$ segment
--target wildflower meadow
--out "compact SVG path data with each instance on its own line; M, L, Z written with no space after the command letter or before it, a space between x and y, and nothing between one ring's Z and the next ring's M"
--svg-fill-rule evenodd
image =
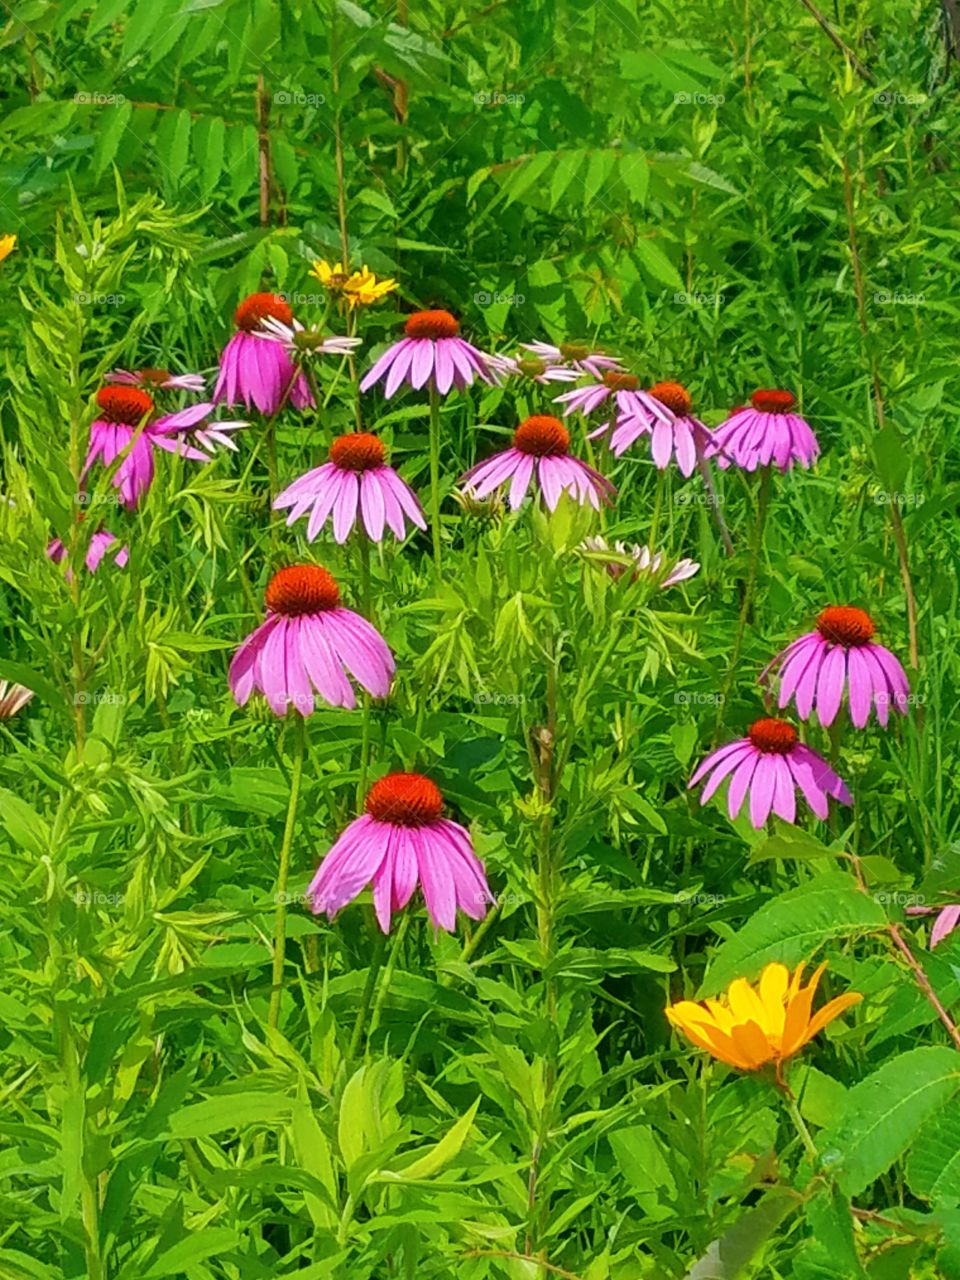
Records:
M712 6L644 0L361 0L12 0L4 6L0 167L0 904L0 1280L934 1280L960 1277L960 829L957 196L960 14L951 0L720 0Z

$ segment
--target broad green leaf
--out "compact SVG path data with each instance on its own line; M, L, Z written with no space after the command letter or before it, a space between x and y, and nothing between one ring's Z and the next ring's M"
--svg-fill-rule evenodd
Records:
M912 1191L918 1196L938 1204L960 1204L960 1099L955 1097L943 1108L933 1115L921 1131L908 1161L907 1178Z
M38 858L51 855L51 832L48 824L29 804L14 793L5 788L0 788L0 823L6 830L12 841Z
M956 1050L940 1046L924 1046L909 1050L889 1060L848 1092L844 1112L833 1126L819 1135L818 1143L824 1165L846 1193L856 1196L882 1174L910 1147L928 1120L942 1111L960 1089L960 1055Z
M771 1192L759 1204L743 1213L736 1223L710 1245L706 1252L686 1274L685 1280L735 1280L746 1273L747 1268L758 1252L781 1224L797 1207L797 1200L789 1194Z
M764 965L775 960L791 966L808 959L829 941L849 937L883 928L886 923L885 913L879 903L859 889L853 877L832 870L778 896L765 905L719 948L700 989L699 998L712 995L726 987L737 977L756 978Z
M381 1176L390 1180L405 1181L412 1181L430 1178L458 1155L467 1138L479 1107L479 1096L470 1108L451 1128L443 1138L408 1165L396 1171L384 1171Z
M232 1129L241 1129L251 1125L275 1125L289 1122L292 1112L292 1100L274 1092L264 1091L226 1094L181 1108L171 1115L168 1124L169 1134L179 1138L200 1138Z

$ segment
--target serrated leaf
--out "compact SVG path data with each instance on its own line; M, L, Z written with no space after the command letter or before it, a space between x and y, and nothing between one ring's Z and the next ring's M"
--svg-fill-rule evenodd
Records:
M818 1143L824 1165L847 1194L857 1195L882 1174L910 1147L929 1119L937 1114L960 1091L960 1055L956 1050L940 1046L926 1046L910 1050L891 1059L849 1091L844 1112L833 1127L821 1133Z
M790 967L808 958L831 939L852 936L884 927L886 919L883 909L874 899L860 890L852 877L832 870L797 888L779 895L755 913L737 933L721 945L698 994L698 998L713 995L738 977L755 978L766 962L778 960Z

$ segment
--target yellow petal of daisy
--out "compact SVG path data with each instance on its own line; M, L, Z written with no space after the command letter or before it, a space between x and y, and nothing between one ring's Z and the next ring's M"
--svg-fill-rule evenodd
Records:
M745 979L738 979L730 984L727 996L731 1012L735 1020L739 1023L744 1023L751 1020L765 1031L766 1015L764 1007L758 995Z
M849 1008L861 1002L863 998L862 993L848 992L832 999L814 1015L808 1026L805 1038L805 1042L810 1040L831 1022Z
M15 249L17 242L17 236L14 234L6 234L0 237L0 261L3 261Z
M790 977L788 969L780 963L770 963L762 972L759 983L759 994L765 1013L767 1030L778 1038L782 1035L785 1018L785 1003Z
M751 1020L735 1025L730 1033L730 1037L737 1051L747 1062L750 1069L756 1069L773 1060L775 1052L763 1030L757 1023Z

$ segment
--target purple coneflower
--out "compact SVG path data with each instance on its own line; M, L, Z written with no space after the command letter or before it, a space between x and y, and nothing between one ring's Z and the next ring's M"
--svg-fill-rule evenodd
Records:
M630 373L619 371L606 371L593 384L567 391L555 398L555 403L564 404L564 417L578 411L586 418L601 406L613 407L613 416L590 434L591 438L601 436L610 431L617 437L620 452L641 434L648 433L659 423L669 426L673 418L672 412L640 387L639 378Z
M111 483L119 490L123 503L131 510L135 509L141 496L149 489L154 477L154 447L197 461L208 462L208 456L185 443L182 433L191 426L196 410L211 411L211 405L194 406L151 422L154 406L153 397L138 387L111 385L103 388L97 394L98 416L91 425L88 451L81 475L82 481L97 460L108 468L124 451L129 450L114 474Z
M752 394L750 406L740 406L714 431L710 453L715 454L718 465L724 469L732 463L749 472L772 463L785 472L797 462L808 469L819 455L820 447L810 426L800 415L792 412L796 397L788 391L759 389Z
M154 444L171 452L197 460L208 461L205 456L189 449L186 440L200 446L212 455L219 447L236 452L238 446L228 433L249 427L250 423L246 421L207 421L218 412L218 406L211 402L203 402L182 409L158 419L149 425L147 433ZM160 438L166 436L178 438L167 444Z
M603 536L595 535L585 539L579 548L587 557L600 563L613 578L617 579L629 571L634 582L643 574L654 580L660 578L664 565L663 552L652 554L649 547L618 541L611 546ZM660 589L665 589L695 576L699 570L700 564L689 559L679 559L671 564L659 583Z
M827 728L834 722L846 692L851 721L858 728L865 727L873 707L882 726L887 726L891 704L902 714L906 714L910 690L904 669L894 654L874 639L876 628L870 616L858 607L830 606L819 614L815 630L805 634L781 651L759 677L764 683L771 673L780 677L778 705L783 710L795 697L797 714L806 721L815 708L820 724Z
M431 379L439 394L446 394L453 385L460 391L471 385L476 376L493 383L494 377L485 355L459 336L459 322L446 310L432 310L414 313L406 321L404 338L390 347L375 363L360 383L360 390L365 391L385 377L384 395L389 399L404 382L415 389L423 388Z
M263 320L261 329L253 335L259 339L280 343L290 355L310 354L347 356L362 343L360 338L345 336L325 336L318 330L307 328L293 317L288 323L271 315Z
M110 547L118 548L113 552L113 559L117 568L125 568L129 558L129 549L127 545L120 545L118 538L106 529L98 529L92 534L85 558L85 565L90 574L95 574ZM55 564L59 564L67 557L68 551L61 538L53 538L47 546L47 555ZM68 581L72 580L72 572L68 569L65 575Z
M169 370L160 368L143 368L135 371L115 370L106 375L105 382L114 384L166 390L180 389L195 392L203 392L206 384L204 376L197 374L171 374Z
M531 381L541 385L548 385L555 382L575 382L582 374L575 368L557 364L550 364L541 357L530 355L511 356L501 355L488 355L487 360L494 373L500 377Z
M0 680L0 720L6 720L11 718L19 712L34 696L34 692L24 686L5 680Z
M331 707L356 707L356 696L347 674L375 698L387 697L395 669L392 655L382 636L367 620L341 605L339 589L332 576L320 566L303 564L282 569L273 576L266 590L267 619L240 645L229 667L229 682L236 702L243 707L255 689L263 694L275 715L283 716L290 705L305 718L314 710L314 688Z
M332 513L334 538L339 544L344 542L362 513L363 524L370 539L382 541L385 526L390 528L399 541L406 535L405 517L422 530L427 526L417 497L392 467L386 465L384 445L375 435L357 432L339 437L332 443L329 461L303 475L280 494L273 504L275 510L291 508L286 524L291 525L312 508L305 536L311 542Z
M651 423L649 417L627 416L617 419L611 431L609 422L590 434L591 438L609 432L609 445L615 456L619 457L642 435L650 435L652 460L659 470L665 469L674 455L683 477L689 477L705 454L706 449L711 440L711 433L704 423L692 415L692 398L685 387L675 382L658 382L645 394L668 412L666 416L661 416Z
M935 914L937 918L934 923L930 934L929 945L931 949L935 947L949 935L960 923L960 904L952 904L941 907L919 905L906 907L906 914L912 916L919 916Z
M257 293L249 296L236 307L234 320L237 331L224 348L213 398L215 403L225 402L229 408L241 401L248 409L253 405L266 416L274 415L288 400L296 410L314 406L314 402L306 379L281 343L263 341L262 327L269 317L289 326L292 321L292 310L281 296L270 293Z
M588 344L574 341L569 341L556 345L540 342L520 344L523 348L549 365L564 365L575 370L579 374L588 374L597 379L601 379L605 372L618 370L622 367L619 359L609 356L598 350L592 350Z
M462 476L460 482L468 496L481 499L510 481L508 502L512 510L517 510L525 497L531 480L535 476L549 511L555 510L564 491L580 504L588 503L597 511L602 503L610 503L615 495L616 489L605 477L581 460L569 454L570 433L556 417L542 415L527 417L515 430L512 446L475 465Z
M468 830L457 823L442 817L443 797L434 783L423 775L396 772L377 781L367 795L364 814L348 826L326 855L308 889L314 914L325 913L330 919L372 882L375 913L383 933L389 933L392 915L407 906L419 882L433 927L453 932L458 908L474 920L482 919L492 898L482 863L474 851Z
M728 814L732 820L736 817L748 792L750 821L755 829L761 830L771 812L793 824L796 814L795 790L799 789L813 813L823 821L828 817L828 797L849 806L853 801L845 784L822 757L800 742L795 727L780 719L762 718L751 724L747 736L712 752L700 765L688 784L691 788L710 775L699 800L705 805L724 780L729 777Z

